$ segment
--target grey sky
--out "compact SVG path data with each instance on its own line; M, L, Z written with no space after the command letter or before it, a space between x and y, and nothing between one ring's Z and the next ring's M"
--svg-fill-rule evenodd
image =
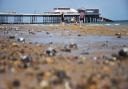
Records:
M89 8L96 8L100 9L100 12L103 17L105 17L115 20L128 20L128 0L0 0L0 12L15 11L19 13L33 13L35 11L39 13L46 11L50 11L51 10L55 7L69 7L77 9L82 7Z

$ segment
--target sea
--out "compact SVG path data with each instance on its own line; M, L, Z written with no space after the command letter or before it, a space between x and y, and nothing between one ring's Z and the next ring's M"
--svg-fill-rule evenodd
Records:
M115 27L128 27L128 20L116 20L118 21L108 22L104 22L90 23L86 23L86 25L93 26L91 25L96 26L102 26Z

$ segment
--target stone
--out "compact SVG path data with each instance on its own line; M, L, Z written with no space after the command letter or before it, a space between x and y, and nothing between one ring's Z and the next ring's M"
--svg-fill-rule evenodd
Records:
M13 87L19 87L21 85L19 80L14 80L12 83Z
M66 45L63 47L66 49L74 49L78 48L77 44L75 43L71 43Z
M48 32L46 32L46 34L51 34Z
M88 59L86 57L81 55L77 61L78 64L82 64Z
M42 82L40 81L42 80L44 76L44 72L40 72L38 73L37 73L36 77L38 82Z
M66 46L62 49L60 50L66 52L71 52L71 48L70 50L69 46L65 45Z
M59 78L56 76L52 76L50 79L50 83L53 85L58 85L63 83L63 80Z
M39 85L41 85L39 86L43 89L49 89L50 85L48 81L44 80L42 80Z
M21 56L21 60L23 63L27 63L32 62L32 60L31 56L27 55L23 55Z
M97 60L97 57L93 57L93 60Z
M116 33L115 36L116 34L117 38L121 38L121 33Z
M77 44L75 43L71 43L70 45L69 43L69 48L78 48Z
M10 35L9 38L11 39L15 39L15 36L14 35Z
M60 50L66 52L71 52L71 49L77 49L78 47L76 43L70 43L72 44L65 45L63 49Z
M80 34L76 35L80 37L82 35Z
M49 44L53 44L53 42L49 42Z
M46 54L49 56L55 56L57 52L54 48L50 47L46 49Z
M57 70L55 73L55 75L59 78L63 80L64 79L69 79L69 77L64 70Z
M124 57L128 57L128 48L122 48L118 53L119 56Z
M33 30L28 30L29 34L35 34Z
M1 66L0 64L0 73L4 73L5 71L5 70L4 66Z
M65 81L64 85L64 89L72 89L71 86L70 82L69 81Z
M25 39L21 37L16 40L19 42L25 42Z
M14 47L18 47L20 45L17 43L12 43L13 48Z
M81 52L81 55L89 55L89 52Z

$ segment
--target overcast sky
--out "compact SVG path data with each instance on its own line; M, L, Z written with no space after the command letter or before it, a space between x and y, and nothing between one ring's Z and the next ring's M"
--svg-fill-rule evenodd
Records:
M68 7L77 9L83 7L88 9L91 8L96 8L100 9L101 16L106 17L110 19L117 20L128 20L128 0L0 0L0 12L15 11L19 13L34 13L35 11L39 13L46 11L51 11L53 8L58 7Z

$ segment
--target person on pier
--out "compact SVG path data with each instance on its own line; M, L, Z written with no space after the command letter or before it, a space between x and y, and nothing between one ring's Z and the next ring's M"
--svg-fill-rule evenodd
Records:
M62 11L61 16L61 21L62 25L65 25L65 21L64 14Z

